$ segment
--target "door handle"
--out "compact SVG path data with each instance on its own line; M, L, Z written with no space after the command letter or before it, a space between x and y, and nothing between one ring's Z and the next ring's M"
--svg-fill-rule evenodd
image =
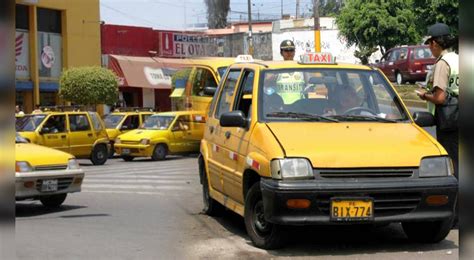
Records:
M61 135L61 138L64 139L66 138L66 135Z
M230 131L226 131L225 133L225 137L228 139L229 139L231 135Z
M214 131L214 126L210 126L209 128L211 135Z
M93 137L93 134L91 133L88 134L89 137Z

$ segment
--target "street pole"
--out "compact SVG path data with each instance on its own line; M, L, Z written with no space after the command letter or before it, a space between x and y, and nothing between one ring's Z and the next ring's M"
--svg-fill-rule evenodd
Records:
M249 52L248 54L253 56L253 47L252 30L252 25L251 8L251 0L248 0L248 18L249 30L248 34L249 48Z
M283 19L283 0L281 0L281 19Z
M299 15L299 7L300 1L298 0L296 0L296 19L298 19Z
M321 43L320 30L319 11L319 0L313 0L313 4L314 22L314 36L315 52L321 52Z

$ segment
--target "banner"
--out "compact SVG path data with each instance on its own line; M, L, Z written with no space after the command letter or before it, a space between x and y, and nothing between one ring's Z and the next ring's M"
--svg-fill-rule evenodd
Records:
M30 79L30 75L29 52L29 33L25 31L17 30L15 40L15 52L16 56L15 61L15 66L16 70L15 75L17 79L22 79L26 80Z
M54 79L59 79L62 69L62 37L60 34L54 33L38 32L38 54L39 76Z

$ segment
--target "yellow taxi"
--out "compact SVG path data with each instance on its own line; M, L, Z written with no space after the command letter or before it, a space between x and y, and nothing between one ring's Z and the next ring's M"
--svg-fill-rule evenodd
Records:
M204 129L205 121L205 117L202 112L188 111L177 111L175 112L167 112L154 114L148 118L140 128L121 135L115 141L115 152L120 155L126 161L131 161L135 157L150 157L154 160L164 160L168 154L180 154L198 152Z
M110 140L110 151L109 158L113 157L114 153L114 142L117 137L122 134L132 130L136 129L145 122L146 119L153 114L152 110L148 109L138 109L132 108L130 109L124 109L108 114L104 119L107 134Z
M42 146L31 144L25 139L17 134L15 154L16 163L15 184L16 188L15 195L17 201L29 199L36 200L40 200L43 205L47 207L59 207L65 200L68 193L80 192L82 183L84 176L84 172L80 167L73 155L53 149Z
M200 150L199 163L200 176L203 187L204 212L210 215L217 214L223 206L243 216L248 234L255 246L268 249L284 246L284 226L305 225L383 224L400 222L408 238L416 241L433 243L443 240L451 229L457 197L457 180L453 175L452 163L445 149L422 127L434 124L433 116L427 112L418 112L412 117L388 79L377 69L362 65L338 64L329 53L310 53L301 57L301 61L236 63L229 67L211 105Z
M105 163L108 157L109 149L109 141L103 121L96 112L62 111L52 111L50 112L38 113L27 115L16 121L16 129L20 135L27 139L29 142L57 149L72 154L78 158L86 158L91 160L94 165L101 165Z
M220 81L228 66L235 62L235 58L211 57L200 57L202 58L184 59L180 61L182 67L175 72L172 78L172 87L173 91L170 96L172 103L172 111L179 111L189 110L196 111L208 111L210 103Z

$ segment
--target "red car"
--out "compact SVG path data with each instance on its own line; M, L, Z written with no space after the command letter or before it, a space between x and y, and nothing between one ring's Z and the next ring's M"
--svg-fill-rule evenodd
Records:
M402 84L406 82L414 83L417 81L425 81L428 69L429 71L437 59L432 54L428 46L426 45L419 45L415 46L408 46L396 47L389 50L384 54L380 61L376 59L376 64L373 66L380 68L390 81L394 81L398 84Z

